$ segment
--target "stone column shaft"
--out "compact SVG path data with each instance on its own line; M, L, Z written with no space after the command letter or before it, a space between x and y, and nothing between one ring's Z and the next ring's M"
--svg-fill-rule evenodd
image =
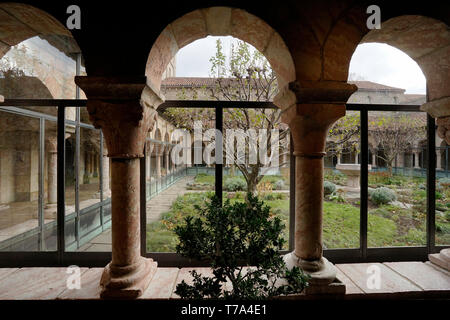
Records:
M48 194L48 204L57 204L57 152L49 151L48 156L48 173L47 182L48 188L47 186Z
M156 174L157 178L161 178L161 165L162 155L158 154L157 154L156 159Z
M420 169L420 164L419 160L420 154L419 152L414 152L414 159L415 165L414 163L414 168Z
M443 170L442 167L441 152L442 151L438 150L436 152L436 169L439 170Z
M112 265L119 267L136 264L140 255L140 238L136 236L140 234L140 203L139 162L139 158L125 159L118 159L112 158L112 185L111 187L113 196L112 217L113 221L121 221L121 224L115 223L112 224L112 232L114 235L112 239Z

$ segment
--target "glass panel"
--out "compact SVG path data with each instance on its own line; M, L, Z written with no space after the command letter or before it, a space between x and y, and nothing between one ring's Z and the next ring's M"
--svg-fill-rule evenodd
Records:
M436 210L435 223L436 227L435 242L436 245L450 245L450 170L450 148L445 141L441 141L441 139L437 138L436 144L440 146L436 148Z
M324 249L347 248L358 248L360 244L360 141L360 113L355 111L348 111L345 117L338 120L331 129L327 137L326 150L327 153L324 162L325 169L324 174L324 206L323 229Z
M76 127L73 123L66 123L65 130L65 195L65 244L66 250L70 251L77 247L76 226L76 195L75 193L76 187ZM66 109L66 120L74 120L74 114Z
M106 155L106 144L102 143L105 150L104 157L102 154L101 131L84 125L91 125L86 107L80 108L80 134L79 147L78 170L78 203L79 229L77 235L79 240L77 246L71 247L70 250L95 252L104 251L111 251L110 212L110 197L111 195L109 183L110 174L109 165L109 159ZM103 191L101 193L100 182L104 184ZM99 178L104 175L102 180Z
M229 199L231 203L245 201L246 194L250 192L257 195L259 199L271 208L271 214L281 219L285 227L283 233L285 241L283 249L287 250L289 245L290 195L289 191L290 179L289 153L290 149L288 126L280 121L280 109L257 109L231 108L224 110L224 127L223 148L224 156L223 179L223 200Z
M417 112L369 112L369 144L371 148L372 169L369 173L368 247L403 246L420 246L426 244L426 138L426 114Z
M40 130L39 119L0 111L0 251L38 251L46 247L40 248L39 207L39 163L40 150L39 146Z
M195 109L169 108L159 117L158 122L153 130L149 135L147 143L146 153L147 209L146 247L148 252L175 252L177 237L173 231L174 227L184 221L184 217L197 214L194 205L204 203L208 197L214 193L215 179L215 166L213 161L210 165L202 155L205 146L212 142L203 142L201 137L196 141L190 130L194 129L194 121L198 120L202 127L199 131L202 136L215 125L213 109Z
M45 245L47 250L57 251L57 125L56 121L52 121L46 120L45 122L44 153L44 195L44 203L45 231Z

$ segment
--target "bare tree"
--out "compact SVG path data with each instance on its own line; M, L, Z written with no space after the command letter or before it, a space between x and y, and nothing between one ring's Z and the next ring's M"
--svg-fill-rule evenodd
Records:
M404 114L399 114L390 116L384 115L377 117L373 120L369 121L369 133L374 139L376 144L383 150L382 154L378 156L385 161L390 174L392 174L393 165L397 156L398 155L407 151L411 148L411 142L425 138L426 125L421 124L420 119Z

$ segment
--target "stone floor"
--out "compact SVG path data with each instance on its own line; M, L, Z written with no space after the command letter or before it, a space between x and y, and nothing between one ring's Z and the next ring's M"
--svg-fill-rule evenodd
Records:
M0 241L2 241L35 228L38 226L38 200L33 201L9 203L0 210ZM97 194L99 189L99 183L80 185L79 199L80 197L80 209L88 207L100 201ZM74 201L75 197L75 191L74 187L66 187L66 215L73 213L75 209ZM52 206L44 209L45 218L44 222L47 223L56 219L56 206Z
M173 203L177 197L191 191L187 190L187 184L193 181L195 177L193 176L185 176L168 188L157 195L147 202L147 223L150 223L159 220L162 214L169 211Z
M428 262L397 262L387 263L337 264L338 274L338 279L346 285L346 295L339 297L344 299L401 298L422 299L427 298L450 299L450 273ZM81 268L81 289L69 290L66 285L69 275L66 268L2 268L0 272L0 300L51 300L55 299L86 300L99 299L99 281L103 268ZM140 299L166 300L179 298L174 292L176 284L184 280L189 281L191 277L189 272L193 268L158 268L148 288ZM367 267L376 264L381 270L381 280L379 289L367 289ZM207 268L196 268L197 271L205 275L211 274L211 270ZM304 295L299 295L294 298L302 299L309 298Z

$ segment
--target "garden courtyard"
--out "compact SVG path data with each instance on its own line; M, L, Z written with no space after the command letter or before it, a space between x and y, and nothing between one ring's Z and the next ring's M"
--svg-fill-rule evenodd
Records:
M374 171L369 173L368 230L368 247L426 246L426 178ZM335 169L327 169L325 173L324 194L325 194L323 227L324 249L351 248L358 248L360 243L360 200L359 189L346 187L347 176ZM186 186L185 193L178 196L167 211L162 213L158 220L147 224L147 252L175 252L178 239L174 231L175 227L184 223L185 216L197 216L214 192L215 175L200 173ZM257 194L270 208L272 216L279 217L285 225L284 234L286 251L289 237L289 214L290 200L288 175L265 175L257 186ZM446 244L450 242L450 178L441 178L436 181L436 244ZM243 177L239 175L223 174L223 199L232 203L245 201L246 191L246 183Z

